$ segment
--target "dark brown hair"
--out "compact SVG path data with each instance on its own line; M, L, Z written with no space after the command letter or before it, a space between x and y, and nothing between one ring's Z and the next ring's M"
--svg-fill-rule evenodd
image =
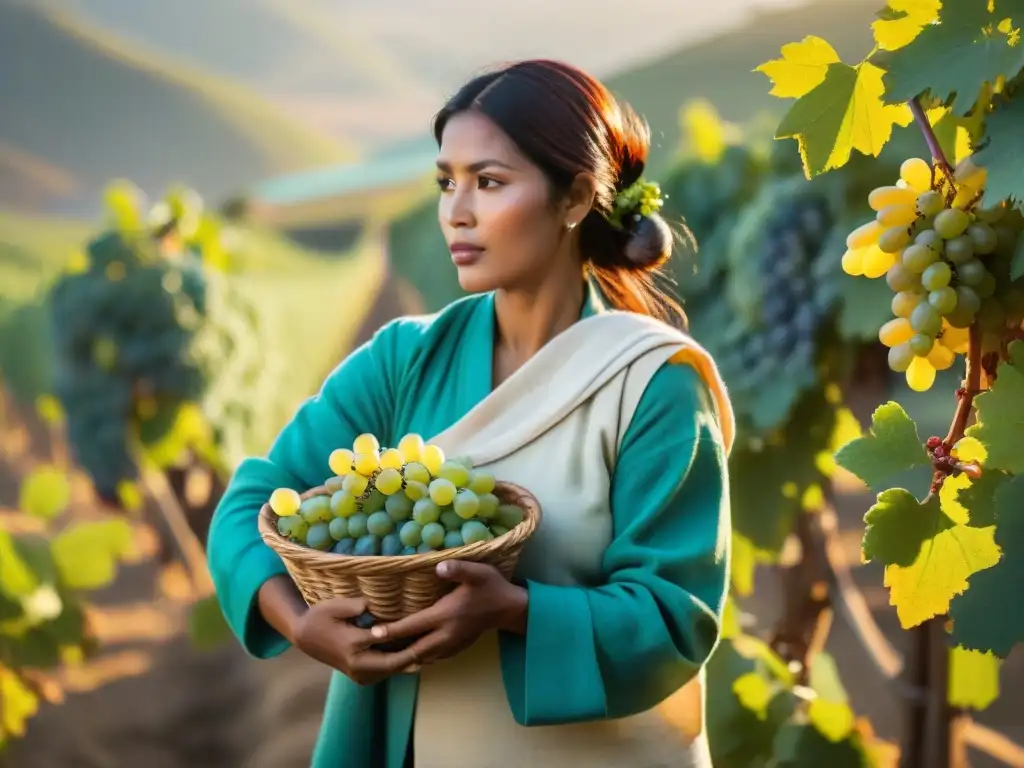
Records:
M580 224L580 241L587 268L608 300L619 309L650 315L680 326L685 324L685 315L676 300L658 288L656 277L671 255L673 232L659 214L627 220L624 230L613 227L607 219L616 195L642 177L650 141L649 127L628 105L619 103L605 86L582 70L557 61L528 59L479 76L465 84L434 117L434 134L439 146L445 126L453 115L475 109L496 124L547 177L556 195L565 193L579 173L590 173L597 181L596 205Z

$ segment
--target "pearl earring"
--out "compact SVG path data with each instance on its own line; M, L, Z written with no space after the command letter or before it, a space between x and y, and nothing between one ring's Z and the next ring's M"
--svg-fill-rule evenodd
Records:
M566 224L567 228L567 229L571 230L575 228L576 224L575 222L569 222Z

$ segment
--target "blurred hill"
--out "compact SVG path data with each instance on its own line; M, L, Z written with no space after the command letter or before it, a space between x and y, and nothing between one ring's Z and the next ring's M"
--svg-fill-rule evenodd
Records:
M430 118L445 96L472 72L502 59L548 55L578 63L600 75L647 116L656 131L651 161L655 169L670 158L678 143L677 109L686 98L708 96L727 120L749 120L762 110L778 113L786 104L769 96L766 78L750 71L786 43L809 33L821 34L852 58L870 46L868 25L881 0L726 0L684 7L676 0L636 0L625 15L616 4L584 0L502 2L485 12L465 0L182 0L172 3L125 0L0 0L0 207L77 216L94 215L100 186L112 176L127 175L153 193L180 179L215 201L263 179L348 160L355 153L388 153L395 144L426 139Z
M280 110L249 90L226 79L172 63L82 23L38 1L0 0L0 167L0 207L88 216L96 210L98 189L112 176L126 175L153 193L180 179L216 199L249 182L274 174L341 160L348 156L341 144L283 116Z
M627 10L618 0L488 0L486 6L464 0L179 0L173 3L141 2L137 0L59 0L62 7L120 36L245 83L307 122L370 150L427 130L429 121L442 99L472 72L502 60L536 56L563 58L605 77L673 54L728 34L729 41L712 70L705 67L692 74L723 99L719 79L750 73L748 44L776 52L780 43L815 27L841 38L852 27L862 34L871 15L885 0L717 0L712 4L662 0L632 0ZM670 101L680 89L673 76L657 78Z

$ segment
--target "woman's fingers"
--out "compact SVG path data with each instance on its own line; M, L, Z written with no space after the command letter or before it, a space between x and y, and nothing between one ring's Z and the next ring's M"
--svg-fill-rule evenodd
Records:
M426 634L450 618L445 601L442 600L427 608L391 623L378 624L371 628L370 632L376 642L415 637Z
M362 598L335 597L315 604L316 610L339 620L346 620L358 617L364 613L367 607L366 600Z

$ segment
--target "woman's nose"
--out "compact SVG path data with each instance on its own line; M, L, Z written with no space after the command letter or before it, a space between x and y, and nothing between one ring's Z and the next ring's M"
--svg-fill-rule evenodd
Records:
M473 199L472 190L460 189L456 188L448 198L448 207L446 215L448 225L454 228L469 227L473 226L475 222L475 208Z

